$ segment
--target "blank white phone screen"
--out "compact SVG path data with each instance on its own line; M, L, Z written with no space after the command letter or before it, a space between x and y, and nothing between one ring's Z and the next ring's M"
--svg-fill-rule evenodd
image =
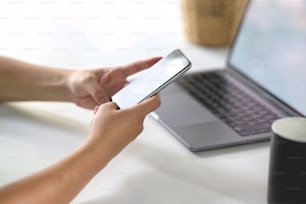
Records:
M120 108L126 108L137 104L150 97L160 90L164 86L175 77L180 73L187 69L190 63L181 53L181 52L176 50L171 53L167 56L155 64L150 68L139 73L132 79L128 85L127 85L112 97L113 101L117 103Z

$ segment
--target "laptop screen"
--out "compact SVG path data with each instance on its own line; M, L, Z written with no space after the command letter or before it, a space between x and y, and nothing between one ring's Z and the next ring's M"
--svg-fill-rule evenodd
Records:
M251 0L239 32L230 54L229 60L229 64L253 80L274 95L302 114L306 116L306 0Z

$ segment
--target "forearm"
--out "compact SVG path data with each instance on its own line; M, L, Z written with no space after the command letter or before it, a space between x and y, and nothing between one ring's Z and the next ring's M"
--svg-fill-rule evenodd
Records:
M67 77L71 71L60 69L55 69L31 64L19 61L9 58L0 56L0 101L27 101L31 100L52 101L71 101L71 94L67 86Z
M90 180L93 176L101 170L112 158L111 154L109 154L107 148L103 148L92 145L85 144L74 153L58 163L32 176L3 188L0 192L0 203L14 204L21 203L25 203L38 204L42 203L47 204L54 204L69 203Z

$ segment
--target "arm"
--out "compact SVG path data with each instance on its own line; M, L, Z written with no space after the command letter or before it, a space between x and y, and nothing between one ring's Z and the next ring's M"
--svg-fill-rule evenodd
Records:
M139 61L125 66L78 71L59 69L35 65L0 56L0 102L9 101L31 101L35 100L44 101L56 101L73 102L84 108L92 109L96 106L106 102L112 95L123 87L127 82L127 77L151 66L161 58L157 57L146 60Z
M160 104L159 96L157 95L131 108L123 110L118 110L116 104L110 102L103 105L98 109L93 119L90 131L89 136L85 142L77 151L58 163L32 176L10 185L0 190L0 203L14 204L21 203L27 203L38 204L43 203L48 204L58 203L56 204L67 203L72 200L75 195L89 182L92 177L105 167L107 163L123 149L127 145L137 137L143 129L143 122L146 115L157 108ZM116 128L119 124L120 128Z
M35 100L39 100L48 101L52 100L65 101L71 101L71 94L67 86L67 77L73 71L66 70L56 69L39 66L19 61L9 58L0 56L0 101L12 101Z

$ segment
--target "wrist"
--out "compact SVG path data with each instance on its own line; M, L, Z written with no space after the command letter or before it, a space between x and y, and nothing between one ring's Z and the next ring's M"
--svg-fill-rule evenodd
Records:
M41 84L39 84L39 88L40 86L46 93L46 95L43 100L52 101L73 102L73 94L71 89L70 88L69 83L70 79L74 72L73 70L60 69L56 69L52 68L47 71L45 77L42 81L41 79Z
M107 155L105 149L102 149L102 150L98 148L98 145L90 144L86 142L82 145L81 145L77 151L77 154L80 156L76 157L80 160L80 158L82 158L84 162L82 162L82 164L84 167L85 165L88 172L93 172L93 174L94 174L104 168L113 157Z
M92 133L90 133L87 139L81 147L82 148L88 149L93 152L93 154L94 156L95 154L99 161L103 161L106 163L107 163L115 157L122 149L123 148L119 148L119 145L116 145L114 144L110 141L108 141L107 137L101 137L101 135L96 135Z
M29 100L53 101L58 101L69 102L72 100L71 93L69 90L67 83L69 76L72 71L68 70L61 69L47 68L36 68L36 78L34 78L24 85L24 92L29 92L26 94ZM27 101L27 98L23 99Z
M58 71L57 75L53 84L53 87L58 91L56 95L57 95L57 99L55 99L55 100L67 102L72 102L73 100L73 94L69 86L69 83L70 77L73 73L73 71L71 70L56 70Z

